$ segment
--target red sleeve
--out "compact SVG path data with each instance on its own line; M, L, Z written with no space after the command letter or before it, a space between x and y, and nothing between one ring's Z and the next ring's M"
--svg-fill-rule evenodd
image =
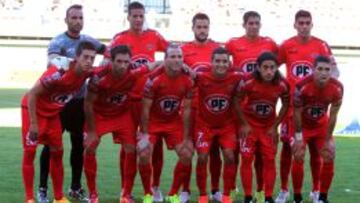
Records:
M279 64L282 64L286 62L286 54L285 45L283 44L281 45L280 46L278 50L278 60Z
M51 89L55 87L62 76L65 72L63 69L59 69L55 66L51 65L49 67L43 74L39 79L41 84L47 89Z
M162 35L157 32L156 31L156 35L158 39L157 47L157 51L165 52L167 47L168 47L169 43Z
M301 86L297 85L296 85L294 93L294 99L293 103L294 107L302 107L304 105L303 96L302 97L303 91L302 93L303 89Z
M225 43L225 48L232 56L233 54L233 52L231 44L231 39Z
M135 77L137 79L143 76L148 73L149 73L149 70L147 66L146 65L142 65L137 68L132 70L131 71L131 72Z
M343 96L343 87L341 83L339 82L337 82L335 88L334 88L335 90L334 91L335 95L332 102L332 105L337 106L341 105Z
M152 99L154 98L156 91L156 84L154 84L158 81L155 77L155 79L148 78L145 84L144 89L144 93L143 95L145 98Z

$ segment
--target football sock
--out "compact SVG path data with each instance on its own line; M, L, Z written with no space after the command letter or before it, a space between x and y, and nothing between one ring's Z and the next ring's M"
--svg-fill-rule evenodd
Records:
M252 168L253 156L242 156L241 167L240 174L241 172L241 179L245 195L246 196L251 196L252 194Z
M288 181L291 167L292 159L292 155L291 148L289 144L290 143L283 143L280 158L280 173L281 185L281 189L285 191L288 191Z
M292 177L293 183L294 193L296 193L300 194L302 189L303 182L304 176L304 162L302 161L294 161L292 164Z
M90 194L97 194L96 183L97 164L96 155L95 153L86 153L85 151L84 156L84 171L86 176L88 188Z
M126 153L125 158L125 166L123 176L124 174L124 179L122 179L123 184L124 188L123 195L125 196L129 196L131 195L135 177L136 173L136 156L135 152L131 152L133 153Z
M62 162L63 153L63 149L59 150L50 150L50 171L52 179L54 195L54 198L57 200L61 199L63 196L63 189L64 173L63 160Z
M34 172L34 162L36 151L32 149L26 150L25 148L23 151L22 170L23 179L25 190L26 199L33 199L34 195L33 194Z
M141 178L143 186L144 192L144 194L152 194L151 189L151 180L152 168L150 163L144 164L140 164L139 162L138 168L139 166L139 171Z
M196 180L200 195L201 196L205 195L207 194L206 190L207 180L207 164L203 164L198 161L196 167Z

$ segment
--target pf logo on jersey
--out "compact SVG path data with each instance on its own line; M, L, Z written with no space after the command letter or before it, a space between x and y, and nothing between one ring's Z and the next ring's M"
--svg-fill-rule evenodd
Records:
M210 112L215 113L222 113L226 111L229 108L230 104L229 100L226 96L222 95L210 95L212 96L208 96L205 100L205 103L206 107Z
M256 59L254 58L250 58L252 59L246 59L248 60L244 61L242 66L241 67L243 72L246 73L251 73L255 71L258 65L257 66Z
M62 94L60 95L54 95L52 98L53 101L61 105L65 105L67 103L73 98L73 94Z
M266 117L270 116L273 112L273 108L272 105L269 104L265 102L257 102L252 105L253 111L256 112L257 116L262 117Z
M309 119L316 120L320 119L321 118L325 115L326 111L326 109L322 106L309 106L305 108L305 111L306 115Z
M161 110L166 114L171 114L178 110L178 109L180 105L180 99L178 97L172 96L174 97L165 97L161 98L159 103L160 105Z
M126 93L125 95L121 93L117 93L113 95L107 99L107 102L113 104L118 105L122 105L127 98L127 97Z
M131 62L132 60L132 69L136 69L142 65L146 65L147 64L151 61L147 55L139 54L141 55L137 55L133 57L132 56Z
M298 61L291 65L291 69L293 76L297 77L298 78L302 78L308 75L312 74L313 71L312 64L307 61Z

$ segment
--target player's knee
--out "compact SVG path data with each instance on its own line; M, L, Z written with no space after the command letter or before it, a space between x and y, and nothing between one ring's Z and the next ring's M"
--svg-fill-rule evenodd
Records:
M124 147L124 151L127 153L135 153L136 149L135 145L131 144L124 144L123 147Z
M23 158L24 164L33 164L33 162L35 158L36 153L36 149L34 148L26 148L28 149L24 149L23 154Z
M138 152L139 164L146 164L150 163L150 157L151 157L149 152L144 150Z
M207 164L208 160L208 154L204 153L199 153L198 156L198 161L197 159L198 164L203 165Z
M224 163L226 164L230 164L235 163L235 158L233 150L224 150Z
M86 147L85 147L84 151L85 155L96 154L96 147L90 146Z

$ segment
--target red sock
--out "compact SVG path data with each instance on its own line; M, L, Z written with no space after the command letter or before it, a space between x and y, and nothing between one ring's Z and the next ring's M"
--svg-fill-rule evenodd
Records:
M209 161L211 180L211 189L212 191L216 191L219 190L219 185L222 167L222 160L220 155L220 151L218 142L213 142L210 149L210 157Z
M254 165L256 175L257 187L257 191L262 191L264 187L264 182L263 167L263 163L261 154L259 149L257 149L255 154L255 158Z
M148 164L140 164L138 165L139 169L139 171L141 178L143 186L145 196L147 194L152 194L151 187L151 180L152 168L150 163L146 163Z
M60 150L52 151L51 149L50 154L50 171L52 179L54 195L54 199L59 200L64 196L63 191L64 171L64 169L62 159L63 155L63 151L62 149Z
M310 156L310 161L311 171L312 175L313 187L312 191L319 191L320 187L320 174L321 162L321 158L316 145L311 143L308 144L309 148Z
M288 191L288 181L291 167L292 157L291 147L290 147L289 143L285 142L284 142L282 146L282 149L280 159L280 170L281 188L283 190Z
M88 188L89 190L89 194L97 194L96 183L97 164L96 158L96 154L94 153L86 153L85 151L84 156L84 171L86 176Z
M301 194L302 187L303 183L304 175L304 163L303 161L299 161L299 162L294 161L292 164L292 177L294 193L297 194Z
M241 172L241 179L245 195L246 196L251 196L252 194L252 170L253 156L242 156L241 167L240 174Z
M192 163L190 163L190 168L189 173L185 174L184 180L183 183L183 191L189 192L190 194L190 184L191 180L192 168Z
M125 158L124 165L124 173L123 171L124 179L122 180L123 184L123 195L126 196L130 196L132 192L134 181L136 173L136 156L135 152L131 153L126 153Z
M198 160L196 167L196 180L200 195L201 196L206 195L207 193L206 189L207 187L207 164L201 164Z
M240 149L241 148L237 147L234 152L234 160L236 169L235 172L235 179L233 181L233 188L231 189L236 189L237 185L236 187L236 179L238 170L237 170L239 166L240 162Z
M153 175L153 179L152 186L154 187L158 187L160 184L160 179L162 171L163 165L163 143L162 139L159 139L157 143L155 144L154 149L152 156Z
M33 149L27 149L29 150L24 149L23 152L22 169L23 181L25 189L26 200L33 199L34 197L33 193L34 175L34 162L36 151Z
M328 191L331 185L334 174L334 162L331 162L327 163L323 163L321 170L321 180L320 193L328 193Z
M125 151L123 147L122 146L119 152L120 154L120 161L119 159L120 165L120 169L119 167L121 179L121 189L125 188L124 187L124 181L125 177L124 176L125 168L124 164L125 166Z
M265 182L265 197L272 197L276 178L276 172L275 159L266 158L266 159L262 162L266 164L266 170L264 170L263 175Z
M235 163L225 163L224 166L223 179L224 185L224 189L223 194L227 196L231 195L230 194L230 192L233 188L233 183L235 178L236 180L236 170L237 168Z
M184 164L179 160L176 165L176 166L174 170L173 177L173 182L170 190L168 194L170 196L171 196L178 193L179 190L184 178L188 172L189 172L191 168L190 169L190 164L186 165L187 164Z

